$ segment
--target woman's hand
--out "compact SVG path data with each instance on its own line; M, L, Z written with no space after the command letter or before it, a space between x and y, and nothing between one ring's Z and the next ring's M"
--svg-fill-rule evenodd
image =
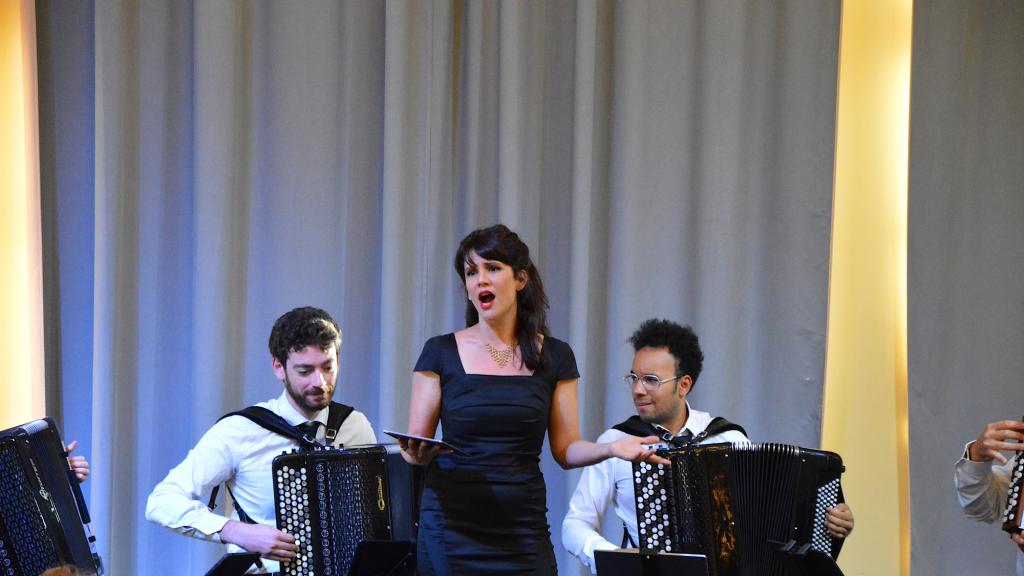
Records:
M435 458L440 455L452 453L451 449L435 444L412 439L399 438L398 442L401 448L403 458L410 464L424 466L428 464Z
M628 436L608 444L610 455L625 460L635 462L648 462L669 465L669 461L657 455L655 445L659 443L660 439L656 436L639 437L637 436Z

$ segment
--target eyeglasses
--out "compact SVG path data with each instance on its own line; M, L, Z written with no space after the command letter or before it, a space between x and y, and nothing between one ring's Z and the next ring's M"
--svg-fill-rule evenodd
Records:
M633 372L630 372L623 376L624 383L632 389L638 381L642 384L645 389L650 392L654 392L659 388L661 384L677 380L683 376L681 374L671 378L663 379L659 379L657 375L649 374L639 375Z

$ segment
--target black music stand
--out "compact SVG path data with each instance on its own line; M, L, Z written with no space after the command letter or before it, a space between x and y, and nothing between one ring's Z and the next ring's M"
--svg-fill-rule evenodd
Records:
M595 561L598 576L709 576L707 556L696 554L662 553L632 550L595 550Z
M413 541L393 540L362 540L358 545L348 572L347 576L413 576L416 568L416 545Z
M207 572L205 576L243 576L251 566L259 560L260 553L238 552L236 553L227 553Z

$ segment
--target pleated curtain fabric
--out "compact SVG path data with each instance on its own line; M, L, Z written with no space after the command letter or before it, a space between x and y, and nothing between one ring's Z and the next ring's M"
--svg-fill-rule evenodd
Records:
M67 436L89 439L94 474L87 487L99 545L111 574L148 573L156 557L167 574L205 573L220 553L217 547L173 534L142 520L147 493L222 414L279 395L265 343L272 323L284 311L303 304L326 308L344 332L336 399L365 412L377 430L406 428L413 365L426 338L463 327L464 295L452 263L457 243L469 230L501 221L518 231L532 249L551 302L549 327L573 347L582 375L579 386L581 433L588 440L634 413L630 395L620 383L633 355L626 339L642 320L658 316L694 325L706 353L705 369L690 398L693 405L743 425L753 439L816 446L819 436L826 313L839 12L839 0L615 2L437 2L168 3L104 2L64 11L40 1L54 86L49 111L59 118L71 107L94 112L93 130L55 131L50 166L78 170L43 189L53 197L61 274L49 296L61 303L59 347L49 349L60 366ZM583 573L559 542L560 525L579 473L563 471L543 454L551 529L562 574ZM82 65L95 74L74 80ZM94 26L84 38L76 26Z

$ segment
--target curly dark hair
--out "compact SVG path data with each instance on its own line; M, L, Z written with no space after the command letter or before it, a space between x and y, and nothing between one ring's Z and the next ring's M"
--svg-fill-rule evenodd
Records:
M636 352L645 347L656 348L667 348L676 361L676 376L681 377L689 374L694 386L701 372L704 357L699 344L699 340L697 336L689 325L683 326L669 320L657 319L650 319L643 322L630 338L630 342Z
M534 372L543 365L541 350L535 344L538 335L548 336L546 314L549 306L540 275L530 256L529 248L518 235L503 224L493 226L474 230L461 241L454 259L454 267L465 288L465 267L472 251L484 259L500 261L510 266L515 275L524 270L528 279L525 287L517 293L517 314L515 328L515 338L519 344L523 364ZM467 301L465 318L467 327L479 323L478 313L472 302Z
M314 345L325 351L333 344L336 354L340 349L342 336L339 326L326 311L313 307L300 307L287 312L276 320L271 331L268 344L270 354L284 366L290 352L300 350L310 345Z

